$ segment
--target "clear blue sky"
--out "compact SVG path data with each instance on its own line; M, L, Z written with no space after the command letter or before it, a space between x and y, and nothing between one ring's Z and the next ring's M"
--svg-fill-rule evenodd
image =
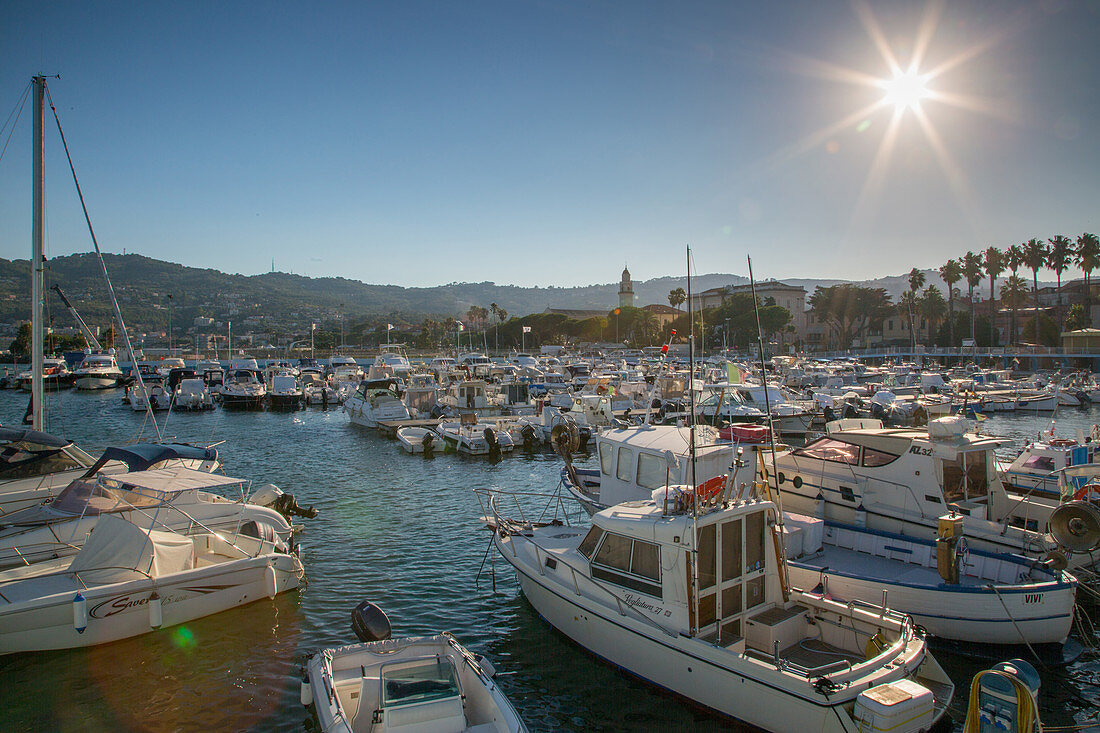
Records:
M698 272L745 272L745 254L751 254L758 277L872 277L937 265L968 250L1100 229L1100 3L1087 0L953 2L941 8L919 70L924 72L964 55L927 85L964 106L930 98L920 104L944 154L938 156L913 111L901 113L891 154L871 173L894 112L892 104L830 130L829 126L883 97L882 89L840 81L839 67L881 78L891 74L867 27L876 28L905 67L929 6L916 2L522 2L184 3L18 2L0 3L0 111L6 119L34 72L62 75L51 86L103 249L248 274L276 270L412 286L468 281L561 286L614 281L626 261L635 279L683 274L683 245L694 246ZM0 257L27 258L30 249L30 107L27 103L0 166ZM49 256L91 250L52 120L47 124Z

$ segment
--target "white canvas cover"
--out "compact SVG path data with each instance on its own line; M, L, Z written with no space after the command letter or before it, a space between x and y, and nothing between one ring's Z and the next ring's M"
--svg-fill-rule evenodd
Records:
M69 567L69 572L81 572L86 583L93 579L88 574L94 574L94 583L120 582L136 578L135 571L156 577L191 569L194 561L194 546L191 538L171 532L144 529L131 522L113 515L102 515L95 527Z

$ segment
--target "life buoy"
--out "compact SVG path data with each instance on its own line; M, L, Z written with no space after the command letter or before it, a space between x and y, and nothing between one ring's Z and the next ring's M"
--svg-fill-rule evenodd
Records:
M1073 501L1087 501L1100 500L1100 484L1090 482L1082 486L1076 490L1073 496Z
M701 499L708 500L716 495L724 489L727 477L726 475L720 475L705 481L696 487L696 493Z

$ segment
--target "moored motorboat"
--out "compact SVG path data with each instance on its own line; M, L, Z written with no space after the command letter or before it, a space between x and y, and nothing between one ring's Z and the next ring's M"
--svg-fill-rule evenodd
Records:
M445 442L450 449L471 455L491 455L495 453L508 452L514 450L514 442L507 430L500 429L495 425L480 423L470 420L461 422L441 421L435 430ZM473 415L464 415L463 418L473 418Z
M116 387L123 381L124 376L116 361L114 349L109 349L105 351L96 351L88 352L78 367L74 371L75 385L78 390L86 390L107 389Z
M186 536L167 531L146 529L119 517L110 515L103 517L77 554L0 572L0 654L90 646L131 637L223 611L297 587L304 572L297 555L279 551L273 541L242 535L229 538L218 533L202 532Z
M962 534L963 515L948 521L950 531L938 541L884 532L787 513L784 538L792 584L839 601L856 600L875 602L886 596L891 607L908 614L937 638L970 644L1019 645L1063 645L1073 625L1077 580L1067 573L1017 555L968 549Z
M244 498L244 480L182 467L173 467L122 473L102 474L72 481L54 500L8 514L0 526L0 568L75 554L100 519L106 516L120 516L139 523L141 517L156 517L157 526L175 531L221 531L232 537L242 533L265 538L290 546L295 529L283 514L271 507L283 493L272 486L254 501L228 499L226 495L235 493Z
M433 636L373 641L319 651L309 660L302 698L306 704L312 705L323 733L366 733L388 731L431 731L437 733L516 733L527 730L518 714L493 680L494 669L483 657L473 655L448 633Z
M344 400L343 408L352 423L366 427L377 428L380 421L408 420L411 414L399 395L397 380L390 378L379 380L363 380L354 392Z
M441 438L434 430L424 427L409 426L401 428L396 431L396 437L407 453L421 453L430 454L433 450L434 444Z
M652 499L624 503L595 514L589 531L555 522L534 523L503 516L498 505L499 493L486 492L489 525L499 554L513 567L523 593L541 617L582 647L643 679L720 713L768 730L852 731L873 722L874 709L884 699L897 701L894 733L925 731L942 716L954 693L953 684L928 651L922 634L907 616L884 607L855 601L842 603L786 585L773 503L724 491L706 502L693 501L694 491L682 488L656 491Z

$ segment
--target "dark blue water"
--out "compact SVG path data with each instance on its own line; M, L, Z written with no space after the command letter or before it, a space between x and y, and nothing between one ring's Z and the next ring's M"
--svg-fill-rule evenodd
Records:
M0 728L7 730L316 730L316 726L298 700L301 666L316 649L353 642L349 610L362 599L371 599L388 611L396 636L448 631L473 650L487 655L501 673L499 682L532 730L699 730L728 728L726 723L596 661L542 622L523 598L505 563L490 554L483 569L489 537L479 526L481 511L474 488L544 491L555 487L561 462L553 455L512 455L497 463L448 454L429 459L405 454L397 443L350 424L340 410L288 412L214 412L170 415L165 434L181 441L218 442L226 474L252 479L255 487L269 481L319 509L320 517L306 522L302 548L307 581L299 591L143 637L91 649L0 657ZM49 398L46 429L72 439L90 451L155 435L144 416L121 404L122 391L80 392L69 390ZM1083 724L1100 704L1100 688L1044 675L1043 718L1048 725ZM952 712L960 730L970 675L989 664L938 654L960 689ZM995 417L983 423L985 431L1022 437L1049 426L1049 418ZM0 391L0 422L17 425L26 407L26 393ZM1100 419L1100 412L1068 411L1058 417L1058 432L1068 436ZM1067 672L1100 685L1100 660L1088 655Z

